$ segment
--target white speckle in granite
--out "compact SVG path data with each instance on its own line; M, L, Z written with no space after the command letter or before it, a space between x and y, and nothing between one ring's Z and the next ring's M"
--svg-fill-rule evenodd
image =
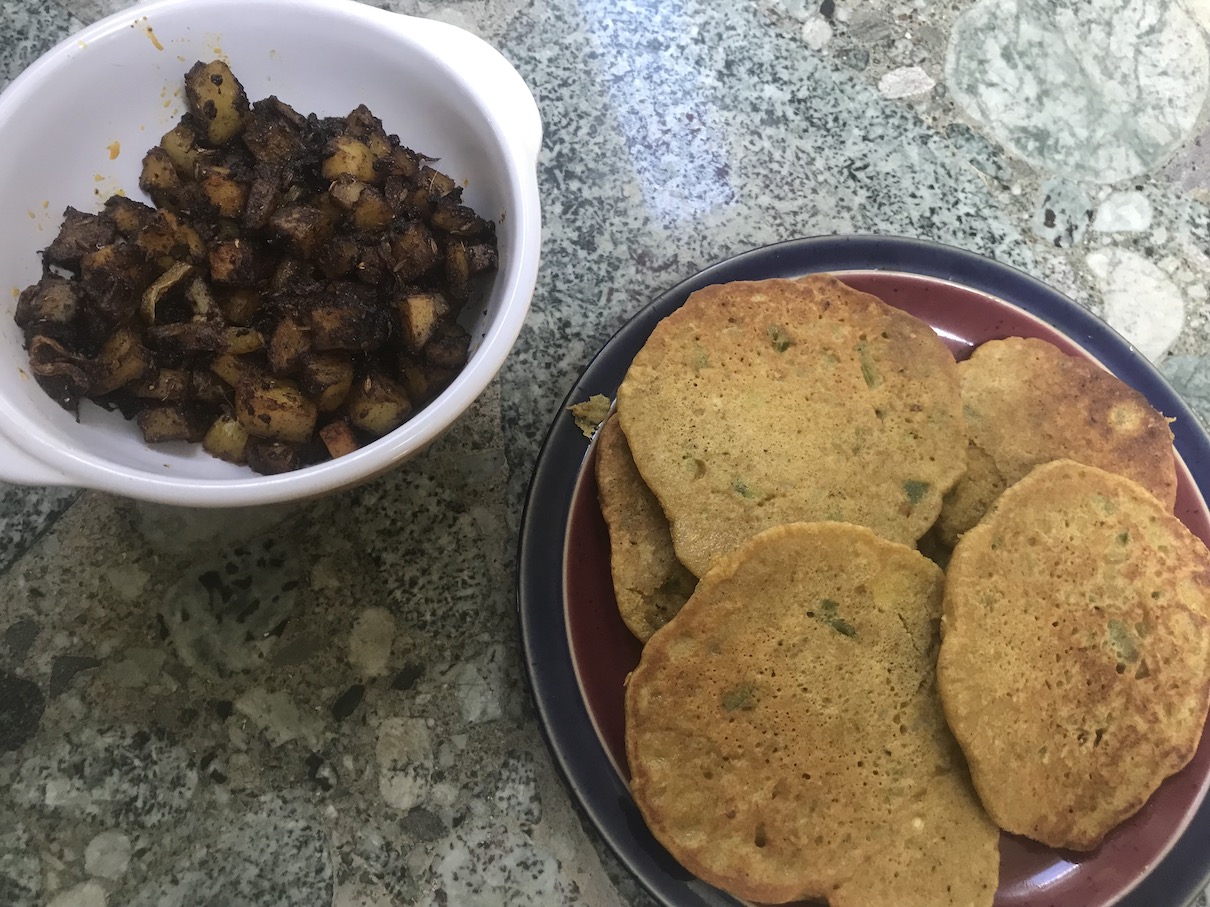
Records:
M1076 183L1062 178L1054 178L1041 185L1041 197L1034 214L1032 225L1033 232L1055 247L1070 248L1080 244L1093 214L1093 205L1086 191Z
M1210 31L1210 0L1182 0L1185 9L1204 30Z
M423 766L405 765L397 769L380 772L379 792L385 802L396 809L406 812L426 801L429 795L430 781L430 771Z
M329 557L321 557L313 564L310 574L310 584L313 589L324 591L340 589L341 573L338 565L334 559Z
M40 55L60 40L83 27L81 20L59 4L34 4L17 8L16 4L6 3L0 9L4 26L12 28L12 33L6 34L7 40L0 42L0 88L4 87L8 81L14 78Z
M810 18L803 24L801 32L802 38L805 44L814 50L821 50L825 48L832 37L832 29L830 24L824 17L816 15Z
M498 907L502 904L540 904L563 903L568 894L560 878L557 861L548 853L538 849L531 838L510 824L488 822L484 824L465 824L451 835L447 845L435 847L436 857L428 863L426 893L416 907L438 907L447 903L467 907ZM437 898L436 891L444 892L445 897Z
M337 886L331 907L393 907L390 894L378 885L366 885L349 882L345 882Z
M263 666L297 603L301 571L298 546L271 535L232 546L213 559L191 566L164 594L161 613L179 658L188 666L220 678Z
M166 654L163 650L140 647L134 647L126 650L126 655L108 669L107 675L120 686L128 688L136 688L149 686L155 682L159 676L166 659ZM171 682L171 677L165 679Z
M47 907L106 907L107 901L107 895L105 889L97 883L92 881L80 884L57 895L48 903Z
M142 593L150 577L148 573L137 566L130 564L119 564L106 567L104 573L110 584L118 594L128 601L133 601Z
M6 907L33 907L41 905L42 873L38 857L32 845L31 836L25 826L17 822L10 812L0 810L0 892L6 896ZM0 770L0 780L4 779L4 772Z
M302 739L313 749L318 749L323 732L322 718L299 707L289 694L284 691L271 692L259 686L250 690L235 700L233 709L246 717L264 733L272 746L277 747L296 739Z
M89 875L115 881L127 872L131 856L132 846L129 836L115 830L98 833L87 845L84 856L85 868Z
M43 532L47 531L79 495L76 489L26 489L0 482L0 541L0 570L8 569L34 543Z
M946 59L946 82L957 104L998 140L1033 165L1099 183L1110 183L1148 171L1162 162L1190 135L1205 100L1209 70L1205 38L1176 0L1062 0L980 0L955 21Z
M129 900L126 907L194 907L198 905L254 905L258 907L315 907L332 904L333 870L328 836L309 802L285 794L264 796L243 805L244 811L226 816L210 811L182 828L174 841L176 852L161 862L162 870L143 885Z
M468 660L455 668L452 677L464 719L471 724L498 718L503 714L500 699L502 650L497 646L493 646L477 661Z
M389 611L383 608L367 608L361 612L349 635L348 653L350 663L362 678L371 678L387 674L396 628L394 619Z
M379 771L379 792L389 805L401 810L407 810L419 804L426 794L433 757L433 746L429 729L423 718L392 717L384 720L379 727L375 753Z
M905 98L924 94L932 90L936 83L920 66L911 66L892 70L883 75L878 84L878 89L883 96L892 99Z
M1087 264L1097 280L1103 297L1103 317L1143 355L1155 362L1164 355L1180 334L1185 319L1185 303L1179 290L1164 272L1141 255L1126 249L1111 248L1094 251L1087 256Z
M1143 193L1135 191L1118 191L1110 194L1098 205L1091 229L1101 232L1138 232L1147 230L1151 226L1153 214L1151 204Z
M156 827L179 817L188 807L197 784L197 773L186 752L171 742L162 732L116 728L98 730L88 726L59 731L59 735L33 750L33 754L21 766L9 792L14 802L51 815L99 821L114 826Z
M135 500L128 505L134 510L134 525L151 548L163 553L194 556L253 538L277 526L299 511L300 505L292 502L237 509L207 508L188 508Z

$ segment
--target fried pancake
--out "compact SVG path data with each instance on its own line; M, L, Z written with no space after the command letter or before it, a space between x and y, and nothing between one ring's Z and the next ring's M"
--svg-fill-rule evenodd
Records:
M1152 408L1145 398L1119 379L1087 359L1070 356L1048 342L1030 338L1012 338L984 343L959 367L963 405L971 441L991 462L971 461L971 472L947 495L938 523L939 536L952 547L962 533L974 526L998 494L1041 463L1057 459L1070 459L1129 477L1148 489L1171 510L1175 500L1176 478L1171 432L1166 419Z
M998 878L998 831L978 804L959 751L945 724L934 681L943 573L917 551L847 523L781 525L762 532L716 562L678 615L649 640L626 688L626 744L634 797L653 834L691 873L740 897L771 904L818 896L836 907L922 907L991 905Z
M1206 719L1210 684L1210 551L1160 502L1133 480L1063 459L1038 467L1003 493L983 520L960 539L948 567L938 681L946 716L967 757L975 786L988 812L1002 828L1052 846L1080 850L1093 849L1109 831L1140 808L1163 779L1182 768L1195 753Z
M609 531L611 554L611 570L616 600L622 619L634 635L644 642L677 613L694 589L697 579L676 558L666 518L656 499L644 483L635 466L615 414L609 417L599 429L596 453L596 473L601 509Z
M955 361L927 324L827 275L735 283L704 287L658 325L630 367L618 393L618 414L639 471L667 513L678 558L699 577L717 557L764 528L797 521L832 520L866 525L888 539L913 544L935 521L943 495L964 472L966 443Z

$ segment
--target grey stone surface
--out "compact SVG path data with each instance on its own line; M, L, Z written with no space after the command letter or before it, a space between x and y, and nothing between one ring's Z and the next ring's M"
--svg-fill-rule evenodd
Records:
M1210 418L1209 217L1204 158L1205 37L1175 0L840 0L621 4L600 0L387 0L390 8L460 24L497 45L532 86L546 131L538 166L544 217L542 266L530 316L499 378L442 440L394 474L321 501L242 512L185 510L72 491L0 487L0 680L22 693L1 712L0 905L88 903L290 905L646 905L652 902L579 812L548 755L529 700L517 640L513 583L521 506L540 444L567 390L601 344L646 302L711 262L768 242L836 232L903 234L950 243L1003 260L1044 279L1137 339L1205 419ZM0 0L0 83L73 29L119 8L120 0Z

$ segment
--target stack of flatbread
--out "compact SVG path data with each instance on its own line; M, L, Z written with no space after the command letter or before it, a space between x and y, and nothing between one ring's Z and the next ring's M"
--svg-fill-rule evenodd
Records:
M1192 757L1204 728L1210 691L1210 552L1172 514L1177 478L1168 422L1141 396L1101 368L1036 339L989 341L959 365L927 324L827 275L707 286L659 324L632 363L596 444L596 470L619 611L645 649L626 689L626 742L633 795L652 832L689 871L737 896L771 904L820 897L835 907L990 905L996 891L1000 829L1061 848L1092 849Z

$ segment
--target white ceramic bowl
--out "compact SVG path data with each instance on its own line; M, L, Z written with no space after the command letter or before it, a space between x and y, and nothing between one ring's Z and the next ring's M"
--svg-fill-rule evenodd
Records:
M160 0L114 14L54 47L0 93L0 145L5 151L0 177L0 280L6 285L0 305L0 480L32 485L72 485L173 504L232 507L316 496L378 476L426 447L466 409L495 376L518 335L535 287L540 241L540 211L535 171L542 126L533 96L511 65L489 45L466 31L438 22L401 16L348 0ZM13 322L17 291L39 279L41 251L57 233L65 206L94 211L116 190L146 201L137 184L141 158L183 113L183 74L193 62L217 57L227 60L253 100L274 94L304 113L343 115L364 102L404 144L441 159L438 167L463 185L466 204L497 222L500 265L473 329L470 362L440 397L391 434L345 457L282 475L265 477L208 456L197 444L145 445L134 423L85 402L78 421L52 401L31 378L20 332Z

